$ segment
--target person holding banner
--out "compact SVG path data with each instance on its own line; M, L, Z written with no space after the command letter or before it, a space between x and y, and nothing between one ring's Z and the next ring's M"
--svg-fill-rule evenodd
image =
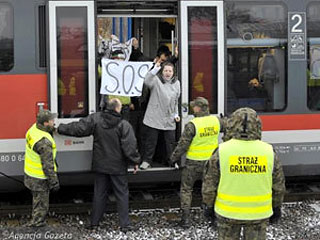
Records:
M143 161L139 168L145 170L151 166L153 157L157 144L158 136L161 131L163 132L167 156L167 161L173 150L175 142L175 136L176 122L181 121L178 112L178 102L180 95L180 81L175 78L174 73L174 65L168 61L161 64L161 59L159 59L153 68L146 75L144 84L150 91L150 97L145 115L143 121L143 137L142 139L143 143L142 159Z

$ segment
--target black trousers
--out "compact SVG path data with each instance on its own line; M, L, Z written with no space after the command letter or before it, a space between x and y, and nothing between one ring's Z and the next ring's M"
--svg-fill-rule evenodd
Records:
M98 173L95 174L94 188L93 209L92 208L91 223L93 225L97 225L101 219L106 209L106 205L108 194L112 189L116 198L117 202L117 211L119 215L120 227L125 227L130 224L129 215L129 200L128 181L126 175L113 175Z
M175 130L161 130L149 127L150 126L143 125L143 139L142 137L143 145L142 143L143 150L141 154L142 154L142 160L151 163L155 152L158 141L158 136L160 132L162 132L164 137L165 144L166 154L164 157L167 162L169 159L174 149L175 145Z

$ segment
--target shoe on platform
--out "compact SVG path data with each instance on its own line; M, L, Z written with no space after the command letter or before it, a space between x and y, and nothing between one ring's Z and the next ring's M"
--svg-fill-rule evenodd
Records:
M129 225L125 227L120 227L120 231L124 233L126 233L130 231L135 231L135 230L134 226L130 225Z
M97 230L99 226L100 225L96 225L89 224L85 225L85 229L90 230Z
M141 166L140 164L140 169L143 170L145 170L151 167L151 165L147 162L143 161L145 162L142 162Z

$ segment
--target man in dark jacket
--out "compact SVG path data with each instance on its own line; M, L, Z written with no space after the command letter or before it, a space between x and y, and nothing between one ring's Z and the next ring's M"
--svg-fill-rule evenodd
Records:
M123 120L120 113L122 105L119 99L114 98L109 100L106 109L102 112L92 114L87 117L82 119L78 122L74 122L67 124L59 124L58 133L69 136L82 137L93 135L94 139L93 144L93 148L92 169L95 173L93 208L91 218L91 223L88 227L92 229L98 226L99 222L103 215L106 205L108 190L112 187L117 200L117 206L120 222L120 227L122 231L127 231L132 229L129 218L128 209L128 196L129 196L127 175L128 159L135 163L135 172L140 161L140 156L137 151L136 140L132 127L126 120Z

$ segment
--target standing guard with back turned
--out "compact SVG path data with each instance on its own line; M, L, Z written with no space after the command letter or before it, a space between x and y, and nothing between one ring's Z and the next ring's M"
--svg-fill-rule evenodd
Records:
M27 188L31 190L33 198L32 218L30 222L27 226L32 227L41 227L46 225L45 221L49 208L49 194L50 190L55 191L59 191L59 183L57 175L57 165L55 160L56 156L56 145L52 136L54 129L54 121L55 115L47 110L41 110L37 116L37 122L26 132L26 148L24 166L25 177L24 178L24 183Z
M233 240L240 239L241 230L243 227L243 239L256 240L266 240L266 229L269 219L271 223L275 223L281 216L281 206L285 192L285 179L280 161L273 149L272 145L261 141L261 121L256 112L250 108L240 108L234 112L228 120L226 132L226 142L222 143L210 159L204 180L202 189L203 201L214 221L215 215L218 220L218 240Z
M180 192L182 216L181 226L185 228L190 227L190 211L192 200L192 192L195 181L203 177L204 169L207 162L216 148L218 147L218 137L223 125L221 119L214 116L210 116L209 109L209 104L206 98L198 97L194 100L190 104L196 117L186 124L183 132L177 146L174 151L171 157L171 164L173 164L180 161L182 155L186 153L186 162L181 174L181 187Z

